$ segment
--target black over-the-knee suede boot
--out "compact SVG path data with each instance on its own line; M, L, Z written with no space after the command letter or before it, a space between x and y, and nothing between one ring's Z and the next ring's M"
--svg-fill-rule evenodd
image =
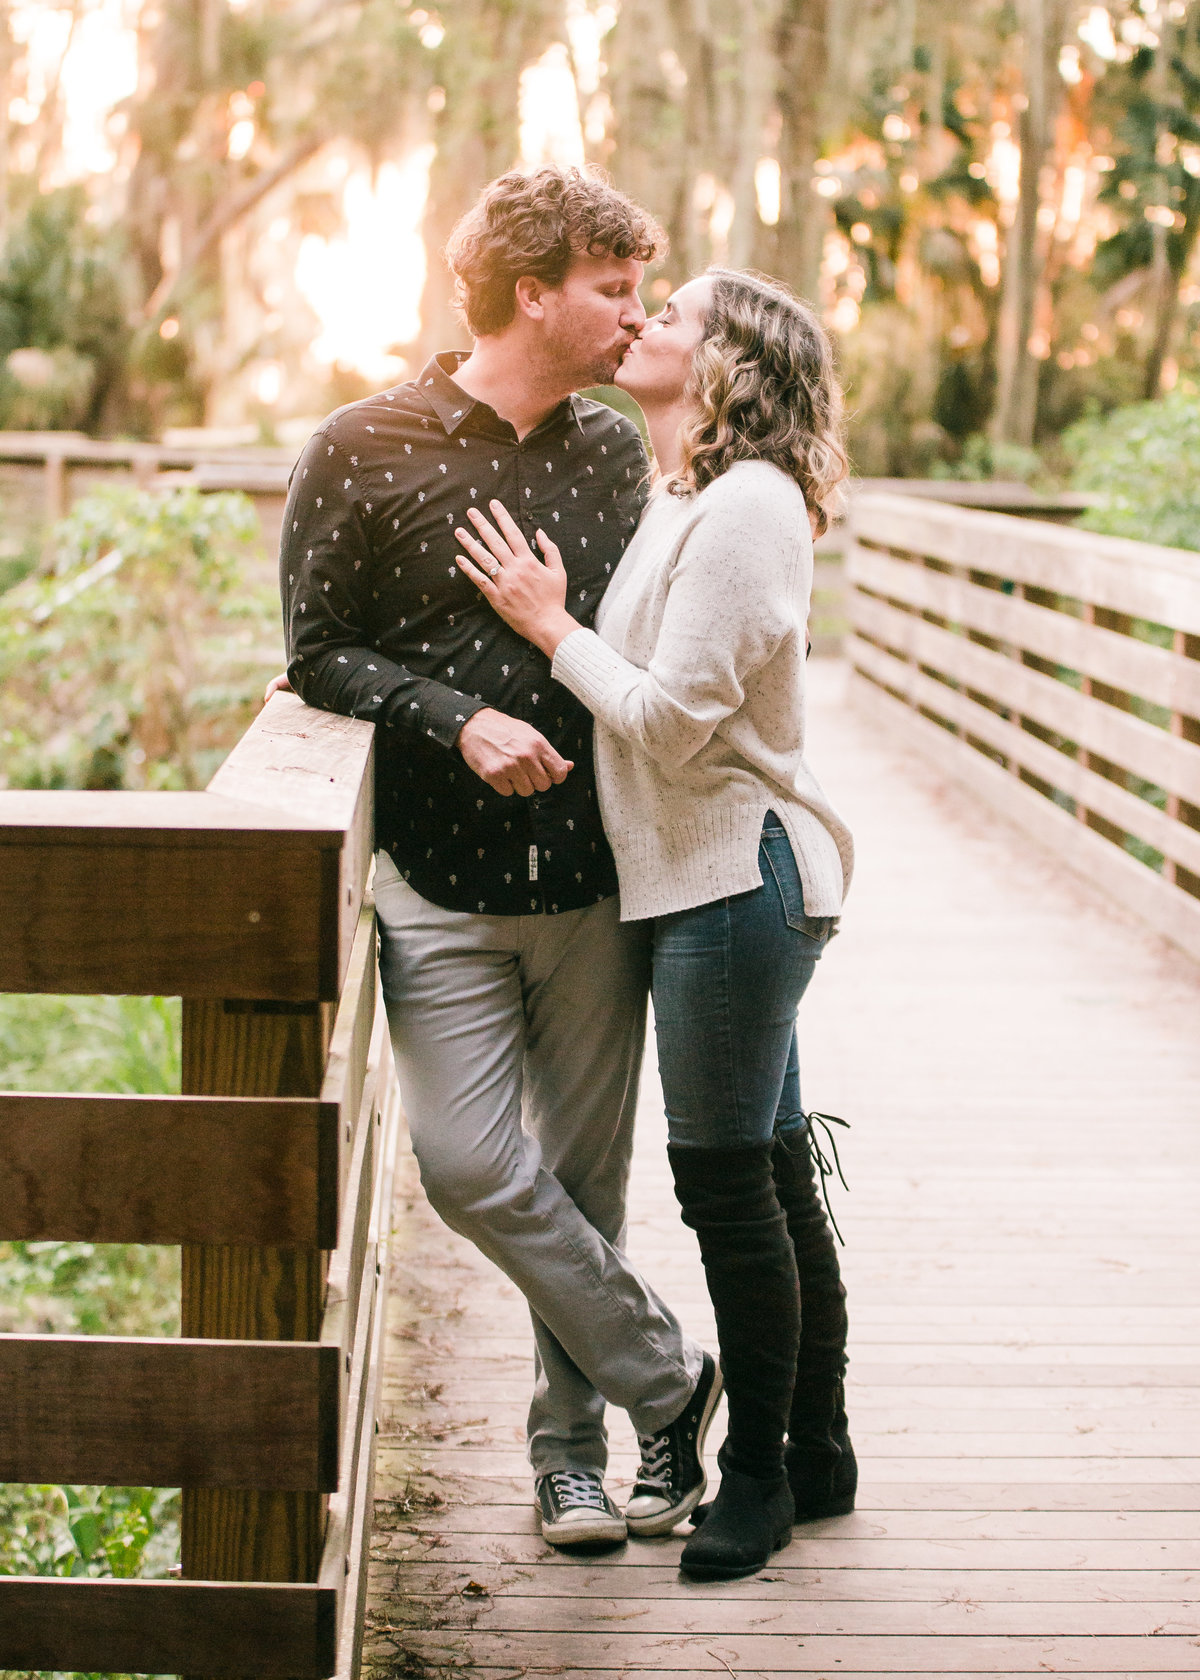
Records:
M793 1247L774 1187L771 1144L734 1148L668 1148L683 1221L696 1231L715 1317L728 1409L728 1436L719 1456L724 1480L703 1527L690 1538L681 1563L685 1570L711 1578L754 1572L790 1536L792 1503L783 1469L783 1445L799 1344L799 1294Z
M857 1465L849 1435L844 1396L848 1320L836 1246L818 1187L806 1128L775 1136L773 1167L777 1198L785 1214L794 1252L801 1297L801 1336L790 1412L785 1460L799 1522L843 1514L853 1510L857 1486Z

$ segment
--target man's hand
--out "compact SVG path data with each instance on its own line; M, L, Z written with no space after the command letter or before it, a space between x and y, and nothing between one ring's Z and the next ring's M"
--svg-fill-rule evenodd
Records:
M457 745L467 765L494 790L503 795L516 794L527 797L562 782L573 767L573 762L563 759L545 737L530 725L492 708L485 708L471 715L458 734Z

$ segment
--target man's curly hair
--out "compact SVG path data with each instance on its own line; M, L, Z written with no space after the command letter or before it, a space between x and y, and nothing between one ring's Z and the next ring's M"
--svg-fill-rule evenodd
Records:
M575 257L586 255L649 261L666 250L665 235L654 219L599 173L545 166L529 172L512 171L493 180L453 229L444 253L455 280L456 301L474 338L500 332L516 314L515 282L530 275L551 288L561 286Z

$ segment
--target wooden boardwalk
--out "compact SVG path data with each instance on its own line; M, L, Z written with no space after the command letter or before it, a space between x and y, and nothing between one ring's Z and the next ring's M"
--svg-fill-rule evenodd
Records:
M850 1419L863 1473L857 1513L805 1529L759 1578L715 1587L683 1583L676 1570L680 1541L635 1542L609 1557L573 1561L543 1545L536 1529L522 1442L532 1348L524 1307L508 1284L428 1211L410 1164L402 1168L366 1658L372 1676L617 1676L647 1669L675 1675L1143 1676L1200 1675L1200 969L1138 929L843 704L838 666L817 667L813 762L858 835L860 865L843 934L830 949L802 1013L806 1101L853 1121L843 1153L853 1192L839 1201L852 1315ZM679 1225L667 1175L653 1068L647 1069L630 1248L698 1334L712 1332L693 1236ZM614 1415L614 1483L627 1485L635 1455L626 1420Z

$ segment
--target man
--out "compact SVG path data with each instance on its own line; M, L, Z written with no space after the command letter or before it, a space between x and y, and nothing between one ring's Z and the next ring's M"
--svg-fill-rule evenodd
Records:
M294 473L284 523L280 570L292 685L308 703L377 724L377 898L384 993L415 1154L430 1203L523 1289L533 1313L537 1363L528 1437L544 1536L557 1545L620 1541L627 1533L665 1533L693 1509L704 1487L703 1442L720 1390L719 1373L620 1251L646 1006L649 952L644 924L620 924L615 868L599 821L587 710L551 679L549 660L504 625L457 569L455 532L469 508L500 498L531 538L539 523L556 535L570 576L570 610L587 625L641 512L647 460L633 423L571 393L610 380L646 316L636 290L662 236L644 212L600 179L550 168L495 180L455 230L448 251L474 350L434 357L415 380L336 412L309 442ZM623 1518L605 1492L605 1400L628 1409L642 1443L642 1470Z

